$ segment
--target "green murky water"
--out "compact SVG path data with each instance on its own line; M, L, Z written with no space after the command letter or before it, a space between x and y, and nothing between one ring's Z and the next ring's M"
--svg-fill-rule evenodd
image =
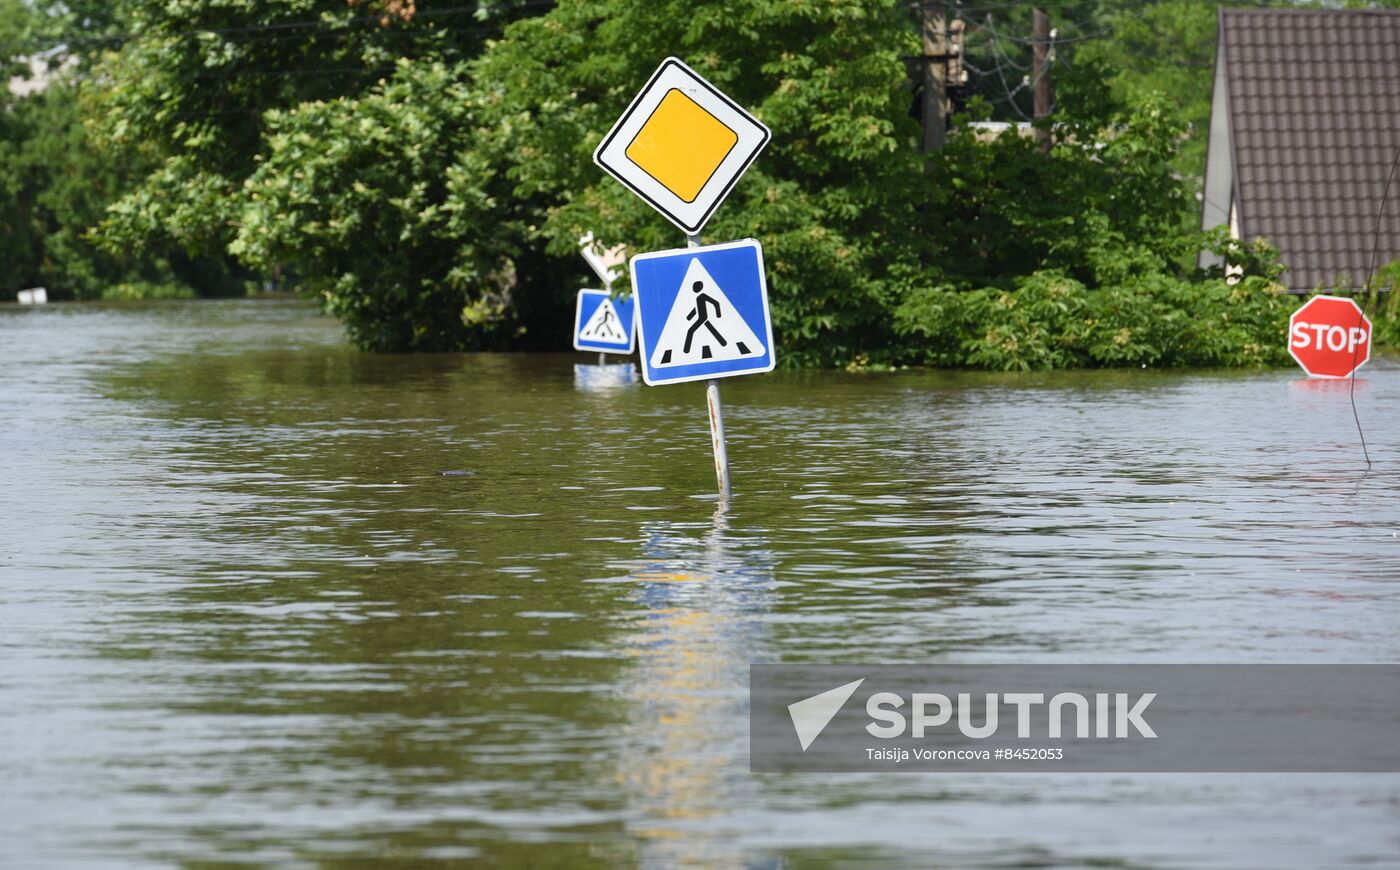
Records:
M736 504L717 513L701 387L596 386L574 367L588 355L369 356L345 348L336 325L294 302L234 302L0 310L0 863L15 867L461 864L580 867L1126 866L1165 867L1392 865L1400 851L1400 778L1393 776L981 775L757 776L747 773L747 668L751 662L1400 662L1400 368L1385 359L1367 369L1356 395L1377 467L1364 473L1346 392L1284 371L1261 373L1073 373L1054 375L784 373L725 382Z

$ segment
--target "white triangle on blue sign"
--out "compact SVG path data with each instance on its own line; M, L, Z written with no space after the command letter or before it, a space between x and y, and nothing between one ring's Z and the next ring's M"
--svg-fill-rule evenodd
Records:
M742 359L764 355L766 348L702 264L699 258L692 258L649 362L652 368Z
M628 336L610 299L605 297L578 335L580 340L608 343L624 344L628 342Z

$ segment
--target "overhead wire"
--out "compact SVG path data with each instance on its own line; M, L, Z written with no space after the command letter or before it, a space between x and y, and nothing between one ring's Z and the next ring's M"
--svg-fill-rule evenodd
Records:
M997 31L991 25L992 16L988 13L982 21L971 20L969 25L977 32L990 36L982 45L989 50L994 66L990 74L963 59L964 64L978 73L980 79L992 84L1000 83L1000 95L992 96L986 100L991 105L1009 105L1016 115L1026 121L1032 120L1016 101L1016 97L1029 86L1033 86L1026 75L1020 75L1021 81L1013 88L1007 80L1007 72L1024 73L1031 71L1031 65L1018 63L1002 45ZM990 77L995 74L995 81Z
M1374 276L1387 200L1397 169L1400 164L1400 148L1398 148L1392 161L1379 205L1366 281L1363 287L1369 289ZM1361 346L1358 342L1353 349L1353 357L1349 381L1349 398L1368 471L1373 468L1366 442L1355 399L1356 370ZM1362 325L1358 320L1357 329Z
M1070 63L1064 52L1055 52L1055 58L1044 70L1036 71L1033 63L1022 63L1013 58L1005 44L1017 45L1018 51L1036 44L1034 36L1023 36L1004 31L995 23L993 12L1005 9L1024 9L1026 3L1007 3L969 5L938 3L914 4L915 9L938 8L966 19L970 29L986 37L983 46L993 61L993 68L989 72L963 59L963 64L978 74L979 79L1000 87L1000 93L987 100L994 105L1008 105L1024 120L1031 120L1015 98L1022 92L1036 87L1055 63L1070 68ZM1052 50L1058 46L1079 43L1107 36L1124 23L1138 19L1148 12L1150 7L1144 6L1105 25L1071 36L1060 37L1057 32L1065 26L1071 31L1084 30L1089 24L1081 22L1057 23L1050 45ZM1061 0L1057 3L1041 0L1036 6L1047 8L1067 4L1075 0ZM1022 73L1020 82L1013 87L1007 79L1007 73Z

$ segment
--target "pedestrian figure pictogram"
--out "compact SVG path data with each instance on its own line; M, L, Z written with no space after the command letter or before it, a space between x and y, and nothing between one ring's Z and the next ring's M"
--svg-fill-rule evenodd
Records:
M616 312L610 300L604 299L588 323L580 334L580 339L602 342L627 342L627 336L620 326Z
M700 362L735 360L760 355L763 351L763 345L698 258L693 258L689 264L651 359L651 365L656 368Z
M720 305L704 292L704 281L695 281L692 287L692 291L697 294L695 309L687 315L687 319L695 318L695 322L687 332L684 348L684 353L690 353L695 333L701 326L705 326L722 346L728 345L726 341L709 320L706 305L714 305L716 315L720 314ZM706 358L710 358L708 345L702 355ZM669 362L669 349L663 363Z

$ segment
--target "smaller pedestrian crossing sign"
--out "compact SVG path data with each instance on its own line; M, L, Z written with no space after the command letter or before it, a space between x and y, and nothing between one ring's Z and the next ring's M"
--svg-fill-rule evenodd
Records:
M624 299L611 296L607 290L582 289L578 293L573 346L578 350L606 352L625 355L633 352L635 337L634 323L635 297Z
M753 239L736 242L642 254L633 258L630 265L637 316L643 379L649 385L669 384L772 371L775 361L761 245Z

